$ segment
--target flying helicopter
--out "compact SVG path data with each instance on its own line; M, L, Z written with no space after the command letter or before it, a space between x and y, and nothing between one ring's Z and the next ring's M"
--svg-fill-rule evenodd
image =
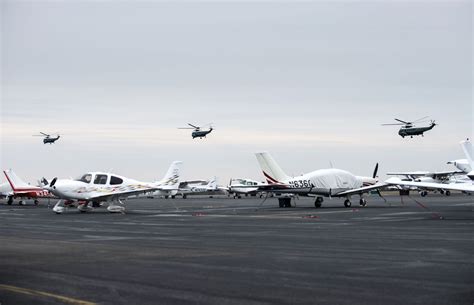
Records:
M410 136L412 139L414 135L415 136L419 135L424 136L423 133L432 129L437 125L434 120L431 120L430 125L428 126L417 127L413 124L418 123L420 123L427 118L429 117L428 116L421 118L411 122L404 121L396 118L394 119L400 123L386 124L382 124L383 126L390 125L403 125L399 130L398 134L403 138L406 136Z
M192 129L194 130L191 135L192 135L193 140L194 139L198 137L202 139L203 137L205 138L207 134L211 133L213 130L211 123L204 125L205 126L209 125L210 126L209 129L205 130L202 130L202 127L198 126L188 123L189 126L192 126L190 127L182 127L177 129Z
M41 135L32 135L35 136L40 136L44 137L43 142L45 144L49 143L50 144L54 144L60 137L60 135L56 133L57 136L55 137L53 137L49 134L45 134L47 133L40 132Z

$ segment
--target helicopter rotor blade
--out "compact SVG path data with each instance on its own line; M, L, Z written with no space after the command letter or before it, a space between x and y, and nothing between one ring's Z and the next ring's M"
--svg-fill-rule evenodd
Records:
M198 126L196 126L192 124L188 123L188 125L189 125L196 129L200 129L200 127Z
M45 136L49 136L50 135L42 132L40 132L41 134Z
M399 123L393 123L389 124L380 124L383 126L394 125L398 125L398 126L402 125L406 125L407 124Z
M413 123L420 122L420 121L425 119L429 117L430 116L426 116L424 117L423 117L412 122Z
M405 124L409 124L412 122L408 122L395 118L395 120Z

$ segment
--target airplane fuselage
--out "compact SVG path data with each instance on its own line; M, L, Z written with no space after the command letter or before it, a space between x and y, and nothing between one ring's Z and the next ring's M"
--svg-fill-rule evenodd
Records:
M347 171L332 168L330 169L324 169L318 170L302 175L291 178L286 181L276 181L267 175L265 175L269 184L274 183L281 183L290 185L288 192L291 192L291 188L307 189L309 195L310 194L329 196L333 196L338 193L366 186L376 184L376 179L368 177L364 177L356 176Z

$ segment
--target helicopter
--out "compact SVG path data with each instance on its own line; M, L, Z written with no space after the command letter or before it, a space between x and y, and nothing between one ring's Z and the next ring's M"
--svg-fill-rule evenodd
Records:
M194 129L194 130L191 135L192 135L193 140L194 139L198 137L201 139L204 137L205 138L207 134L211 133L213 130L213 126L212 128L211 123L204 125L205 126L209 125L210 127L210 128L206 130L202 130L202 127L198 126L188 123L189 126L192 126L190 127L182 127L177 129Z
M419 123L423 120L429 117L427 116L422 118L421 118L411 122L404 121L396 118L394 119L399 122L401 123L385 124L381 124L385 126L388 125L403 125L400 129L398 133L403 139L406 136L410 136L412 139L414 135L415 136L419 135L424 136L423 133L434 128L437 124L432 119L429 126L417 127L413 124L415 123Z
M45 144L49 143L50 144L54 144L60 137L60 135L58 133L56 137L52 137L50 136L52 135L41 132L39 133L42 135L32 135L35 136L42 136L44 137L43 142Z

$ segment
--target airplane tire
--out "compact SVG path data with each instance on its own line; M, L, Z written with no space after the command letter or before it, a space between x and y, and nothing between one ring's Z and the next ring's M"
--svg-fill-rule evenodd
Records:
M187 195L183 195L183 199L186 199L187 197ZM234 196L234 198L235 198L235 197Z
M351 207L351 204L350 200L346 199L344 202L344 206L348 208Z
M360 205L364 207L367 205L367 201L365 199L361 198L360 201Z
M12 205L13 201L13 198L12 197L8 197L7 205L8 203L8 205Z
M36 198L34 201L34 205L36 205L36 207L39 203L39 202Z
M449 190L446 190L445 193L446 196L450 196L451 194Z
M427 191L421 191L420 194L421 197L423 197L427 196Z
M322 205L322 203L317 201L316 200L314 204L316 208L320 208Z

